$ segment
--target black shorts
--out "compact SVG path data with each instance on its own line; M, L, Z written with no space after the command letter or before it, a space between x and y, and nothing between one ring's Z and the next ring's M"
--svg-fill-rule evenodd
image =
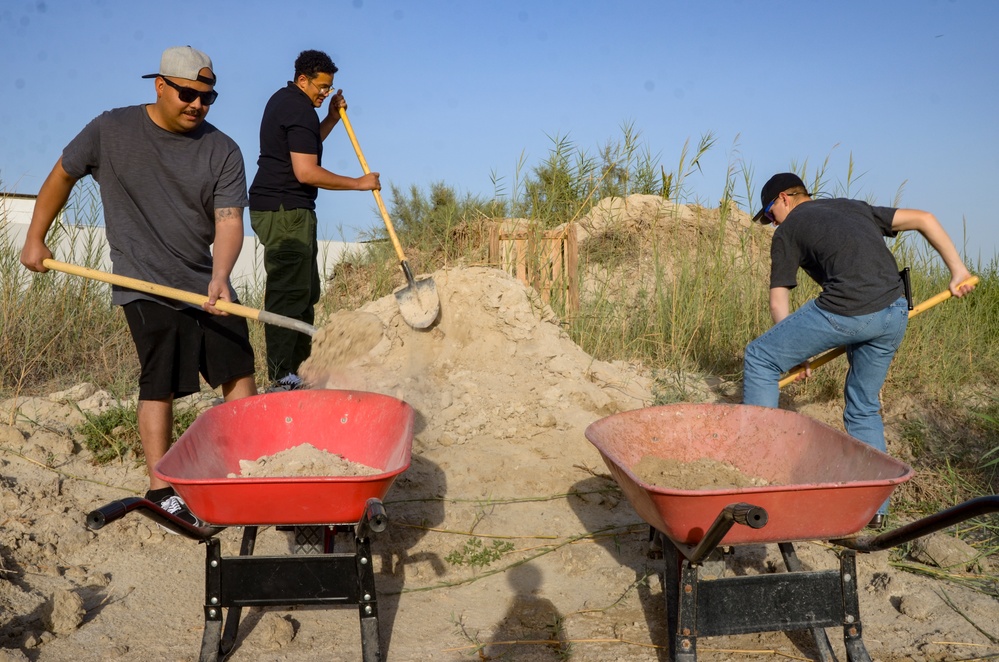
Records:
M254 355L249 340L247 323L244 318L233 316L216 316L191 306L180 311L149 300L137 300L122 306L140 361L139 400L177 398L200 391L199 373L212 388L255 373Z

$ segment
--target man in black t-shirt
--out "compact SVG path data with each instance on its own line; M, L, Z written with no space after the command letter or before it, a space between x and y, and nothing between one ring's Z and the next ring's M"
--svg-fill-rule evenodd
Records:
M925 211L872 206L862 201L843 199L813 199L798 176L791 172L774 175L761 190L762 209L753 219L776 225L771 247L770 308L774 326L747 346L745 351L743 404L778 407L780 374L802 363L806 366L803 376L810 376L807 360L829 349L845 346L849 367L844 390L844 423L847 433L883 452L886 448L879 395L893 357L905 334L909 309L896 262L884 239L907 229L920 232L941 257L951 273L950 290L958 298L975 288L962 282L971 277L950 238L933 215ZM799 266L822 288L821 295L790 313L790 290L796 286ZM878 511L877 524L887 511L887 503Z
M380 190L379 173L371 173L355 178L338 175L322 167L323 142L340 119L338 109L347 107L341 90L333 91L333 78L338 69L328 55L320 51L306 49L296 58L294 79L271 96L265 107L260 128L260 153L257 172L249 191L251 225L264 248L264 265L267 276L264 305L266 311L313 324L314 306L319 301L321 284L317 261L318 252L315 202L319 189L338 190ZM268 371L275 389L292 390L302 385L296 370L311 352L311 337L296 331L269 325L265 329ZM332 94L327 114L321 123L315 111Z

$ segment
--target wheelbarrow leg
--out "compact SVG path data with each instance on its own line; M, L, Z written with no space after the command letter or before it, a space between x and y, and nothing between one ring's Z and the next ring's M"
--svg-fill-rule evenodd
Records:
M824 628L812 628L811 631L818 656L818 662L836 662L836 657ZM792 544L787 542L780 542L778 546L782 555L787 570L791 572L801 572L803 568Z
M228 610L219 648L219 660L224 660L232 651L235 645L238 628L240 623L242 606L232 606ZM253 554L256 536L258 530L256 526L247 526L244 530L240 551L240 556L249 556Z
M856 554L854 550L844 550L841 554L841 569L844 621L844 642L849 662L871 662L871 658L862 640L862 626L859 611L858 585L855 558Z
M204 605L205 623L200 654L199 662L217 662L220 658L220 642L223 623L222 608L217 604L212 604L208 596L218 596L221 586L221 574L220 569L221 559L220 542L216 537L206 541L206 604Z
M697 568L690 565L677 547L659 531L654 529L651 533L653 543L662 550L664 562L664 570L662 582L666 610L667 632L670 660L674 662L696 662L696 604ZM691 591L681 591L681 585L690 587Z
M199 662L218 662L225 659L233 650L241 616L241 606L230 606L223 624L222 607L217 600L221 593L221 567L222 561L219 539L213 538L205 542L207 546L206 563L206 588L205 625ZM240 556L249 556L253 554L258 527L251 526L244 529L240 552ZM213 605L211 595L216 601Z
M220 656L219 644L222 628L222 620L206 619L201 648L199 662L216 662L221 659Z
M358 602L363 662L380 662L382 658L380 649L377 604L375 588L373 564L371 557L370 539L366 537L355 538L357 578L360 597Z

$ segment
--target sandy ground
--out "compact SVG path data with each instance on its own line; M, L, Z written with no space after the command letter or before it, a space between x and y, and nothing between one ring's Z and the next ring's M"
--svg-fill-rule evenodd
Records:
M664 561L648 558L647 527L616 488L595 448L583 437L586 426L605 415L650 404L650 379L631 365L596 361L571 342L552 314L533 304L528 290L499 271L471 267L433 274L443 307L440 322L428 331L414 331L401 318L391 295L362 308L382 322L384 336L369 352L331 376L326 386L376 391L406 400L418 412L412 463L386 496L390 527L371 538L384 660L568 660L586 662L666 660L668 638L661 576ZM203 624L205 546L180 536L166 535L152 522L134 513L94 533L83 526L85 513L105 503L144 491L145 469L129 461L96 468L72 431L84 410L97 411L112 404L107 395L82 386L50 397L0 403L5 416L19 405L21 414L0 427L0 660L197 660ZM989 596L892 567L889 552L858 555L860 611L865 642L875 660L958 660L999 654L996 627L999 605ZM360 660L360 634L356 607L246 609L231 660ZM703 660L814 659L814 649L803 632L702 637L698 649ZM775 545L734 546L724 568L725 575L767 573L782 567ZM838 567L837 546L815 540L795 545L806 569L826 570ZM260 530L256 554L290 552L289 533L268 528ZM738 401L737 384L700 388L705 402ZM224 554L235 554L242 530L232 527L220 533ZM841 630L828 630L839 659L844 659ZM834 411L815 414L835 424ZM215 394L199 396L208 405Z

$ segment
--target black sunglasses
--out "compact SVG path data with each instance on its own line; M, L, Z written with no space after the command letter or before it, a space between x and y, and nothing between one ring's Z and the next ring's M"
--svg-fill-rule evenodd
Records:
M183 103L192 103L196 98L200 98L201 102L204 106L210 106L215 102L218 96L217 92L213 90L205 92L202 92L189 87L181 86L164 77L161 77L169 86L177 90L179 98Z

